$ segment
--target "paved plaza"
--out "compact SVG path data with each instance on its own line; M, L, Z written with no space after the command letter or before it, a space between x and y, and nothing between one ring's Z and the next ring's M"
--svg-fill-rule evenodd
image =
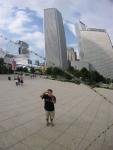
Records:
M26 79L23 87L16 87L14 81L9 81L0 76L0 150L113 150L113 104L108 101L113 102L113 91L104 89L94 89L104 96L101 96L97 93L88 87L82 84L78 85L70 83L56 81L38 78L36 79ZM46 126L45 117L45 113L43 107L43 102L40 97L40 94L48 88L53 89L54 93L57 98L56 109L55 126L53 127L49 126L49 127ZM102 98L106 95L106 99Z

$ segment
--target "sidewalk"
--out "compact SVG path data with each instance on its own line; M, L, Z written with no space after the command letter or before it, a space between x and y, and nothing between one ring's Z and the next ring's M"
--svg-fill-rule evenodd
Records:
M113 135L113 106L106 101L92 90L84 85L78 85L70 83L49 80L41 79L35 79L33 80L26 80L24 87L16 87L14 81L0 80L0 150L113 150L113 141L112 143ZM43 109L43 102L40 98L40 94L48 88L52 88L57 98L56 109L55 127L46 127L45 117L45 113ZM109 91L104 91L104 93L109 95ZM110 98L112 97L110 94Z

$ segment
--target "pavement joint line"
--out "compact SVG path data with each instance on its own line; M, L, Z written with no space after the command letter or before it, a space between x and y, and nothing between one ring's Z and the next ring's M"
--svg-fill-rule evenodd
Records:
M27 94L32 92L26 92ZM10 105L8 104L9 105L5 105L5 106L9 106ZM34 95L32 94L31 94L32 96ZM19 98L22 99L22 97ZM10 104L11 105L12 107L12 104ZM15 102L14 100L13 102ZM0 102L1 102L1 101L0 100ZM3 100L3 102L4 102L4 101ZM20 101L19 102L20 104Z
M7 150L12 147L19 143L20 143L27 138L28 138L33 135L37 134L37 132L47 127L45 126L46 127L42 127L42 128L37 130L35 133L31 133L29 136L25 137L20 140L18 140L18 138L13 135L11 136L14 137L17 141L17 142L11 145L4 149Z
M106 122L107 129L102 132L102 133L104 136L103 144L101 145L101 149L99 150L103 150L104 145L106 141L106 135L107 131L111 128L108 126L109 119L108 118L110 118L110 113L107 114L107 124ZM109 108L111 106L110 104ZM111 123L111 125L112 125L112 124Z
M69 111L72 110L74 108L76 108L74 107L78 105L82 102L81 101L85 100L82 98L80 98L78 102L70 108L67 112L71 112ZM86 97L91 95L89 94L87 95L86 96ZM64 115L66 113L64 112L62 115Z
M103 132L102 134L105 134L106 131ZM89 102L89 99L86 101L88 103ZM109 130L109 126L107 130ZM98 95L98 98L100 100ZM38 131L37 131L37 134L38 134ZM27 135L26 137L28 137ZM66 88L67 91L67 88ZM94 94L91 94L94 95ZM36 98L36 95L35 98ZM69 117L69 116L66 116ZM68 104L66 103L66 104ZM86 107L86 105L85 106ZM96 95L96 94L95 94ZM102 99L101 99L102 100ZM104 102L104 101L103 101ZM71 105L72 106L72 105ZM109 105L110 106L110 105ZM84 108L84 107L83 108ZM67 109L66 109L67 110ZM89 110L89 109L88 109ZM65 112L66 112L66 111ZM79 111L80 112L80 111ZM12 113L11 113L12 114ZM80 113L79 113L80 114ZM79 115L78 116L79 116ZM80 119L81 119L81 118ZM73 120L72 120L73 121ZM69 125L69 124L68 125ZM18 137L17 137L18 138ZM20 139L20 138L19 138Z
M42 129L38 129L35 133L33 133L26 137L20 140L14 144L13 144L9 147L6 148L5 150L6 150L11 147L19 143L20 142L21 142L25 139L35 134L38 134L36 133L43 129L47 127L43 127ZM86 106L87 108L92 102L92 101ZM77 119L78 117L72 122L75 122L75 120L79 120ZM85 96L87 97L89 95L91 95L89 94L87 95ZM12 137L14 137L18 140L15 136ZM86 109L85 107L84 111ZM81 101L83 100L82 98ZM68 127L69 128L71 125ZM74 123L70 123L72 124ZM94 97L93 98L94 100ZM72 108L71 107L71 109L72 109ZM82 114L82 113L81 112L81 114ZM34 120L34 119L33 118L33 120ZM66 128L66 130L67 130L67 129ZM7 130L7 132L8 132L8 131ZM65 133L65 132L64 131L64 133ZM52 143L52 142L51 141L51 143Z
M69 110L71 110L79 105L84 99L83 98L79 98L79 102L78 100L77 103L72 106L67 112L67 113L71 111ZM91 93L87 95L84 97L90 96ZM61 115L62 117L65 113L65 112Z
M11 128L2 132L0 132L0 134L7 132L8 132L17 128L23 126L28 123L36 119L38 115L35 117L35 118L25 122L25 123L18 125L13 128ZM1 125L1 127L2 127L2 126Z
M28 123L34 120L35 120L35 118L27 122ZM12 130L16 128L18 128L16 127L14 128L8 130L8 131ZM27 123L25 123L23 124L18 126L18 127L21 126L25 124ZM69 111L72 109L71 107ZM62 114L63 117L64 114L66 113ZM86 96L87 97L89 94ZM82 98L81 101L83 100ZM74 106L73 105L73 107L74 107ZM7 131L6 130L6 132L7 132ZM36 132L37 132L37 131L36 130Z
M2 132L0 132L0 134L3 133L4 133L17 128L22 126L36 119L38 117L35 118L30 120L25 122L25 123L18 125L16 127L6 130ZM79 104L83 99L81 97L81 99L78 103L71 107L67 112L70 112L70 109L71 111L74 106L75 109L75 106L79 105ZM8 119L12 119L10 118L5 120L4 121L10 120ZM61 115L62 117L65 113L65 112ZM89 93L87 96L86 94L86 97L90 95ZM32 111L28 111L31 112L35 110L30 110ZM13 118L17 117L16 115L15 117L11 117ZM37 108L36 109L37 111ZM23 115L24 115L24 114L23 113ZM37 116L38 116L38 115L37 114ZM19 116L18 115L18 117L19 117Z
M99 150L103 150L104 144L106 140L106 131L105 131L103 143L102 142L101 149Z
M12 108L6 111L1 111L0 113L3 113L8 112L12 110L15 110L16 108L25 107L26 105L25 106L26 102L25 104L21 106L21 105L14 108ZM38 102L34 102L31 104L36 104ZM8 104L7 107L9 106ZM19 103L20 103L20 102L19 101ZM27 102L27 104L28 104L28 103ZM12 104L11 105L12 107Z
M28 150L35 150L33 149L28 145L22 142L19 142L28 148Z
M91 105L92 101L89 103L88 104L84 109L74 121L62 132L61 133L61 134L56 137L49 145L52 143L58 144L55 142L61 135L65 134L65 133L67 130L68 129L72 126L73 123L79 119L81 115L85 112L90 105ZM94 99L96 96L93 98ZM46 150L45 148L44 150ZM49 147L49 146L48 145L48 147ZM47 147L46 146L46 148L47 148ZM65 146L65 148L66 148L66 147Z
M103 95L98 92L96 92L98 91L94 89L90 89L92 90L100 96L107 102L108 102L108 103L113 105L113 102Z
M107 133L107 131L111 129L113 126L113 124L112 124L109 126L104 130L100 133L99 134L96 138L89 143L87 147L86 145L86 148L83 150L87 150L99 139L100 139L101 136Z
M28 148L28 150L34 150L32 148L25 144L20 141L21 142L18 142L10 146L5 149L2 150L7 150L17 145L18 144L22 144Z
M22 126L36 119L38 117L35 118L30 120L22 124L16 126L16 127L6 130L2 132L0 132L0 134L3 133L7 132ZM82 99L76 104L75 103L75 106L74 106L73 106L66 112L70 112L70 110L74 107L75 109L75 107L76 105L80 105L78 104L84 99L80 98ZM90 94L86 95L87 96L85 97L90 96L91 92ZM62 114L63 117L64 114L66 113ZM13 118L15 118L14 116ZM7 118L7 120L8 120L8 119ZM6 120L5 119L5 121L6 121Z
M78 100L76 104L74 104L76 106L77 104L83 100L83 97L79 97L77 99ZM85 97L89 96L92 93L85 95ZM72 109L74 106L71 107L70 109ZM72 98L70 99L74 99L75 97ZM68 100L67 103L64 104L68 104ZM65 105L63 104L63 105ZM79 95L80 96L80 95Z
M32 90L25 91L27 94L30 93L32 94L30 95L33 95L31 91ZM8 104L7 106L9 106ZM5 93L6 93L6 92L5 91Z
M87 134L89 131L94 122L97 115L100 107L102 105L101 101L102 101L101 99L96 112L93 119L92 120L92 121L89 125L88 129L87 129L85 134L81 140L78 144L76 148L77 148L77 150L80 145L84 140L87 135Z
M0 149L0 150L4 150L1 146Z
M9 117L6 119L0 120L0 123L4 121L9 120L9 119L17 117L22 116L28 112L31 112L37 110L37 108L33 109L32 109L29 111L24 112L13 116Z

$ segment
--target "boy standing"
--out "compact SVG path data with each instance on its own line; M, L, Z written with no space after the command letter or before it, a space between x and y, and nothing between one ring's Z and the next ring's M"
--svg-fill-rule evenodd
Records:
M44 99L44 108L46 112L46 116L47 126L49 126L50 122L49 124L49 120L50 118L51 125L54 126L53 120L55 115L55 109L54 105L56 102L56 98L53 94L53 91L50 89L49 89L41 95L41 98Z

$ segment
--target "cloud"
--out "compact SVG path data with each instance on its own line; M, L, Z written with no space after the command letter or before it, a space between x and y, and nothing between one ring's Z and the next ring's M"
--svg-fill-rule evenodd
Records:
M21 0L8 0L6 1L0 0L0 7L1 5L0 14L0 29L2 29L6 31L10 31L11 33L15 33L20 36L19 37L19 38L27 41L27 40L31 43L33 43L35 48L39 48L40 49L44 48L44 34L37 29L36 25L38 24L37 21L29 27L26 25L30 24L30 21L32 21L32 16L31 18L26 10L26 9L34 11L39 18L43 18L43 9L46 8L54 7L58 9L62 14L62 15L65 21L66 20L68 29L75 35L75 29L73 25L76 22L80 19L82 21L89 27L103 28L107 29L108 33L109 33L112 40L113 42L113 20L112 22L113 14L113 0L31 0ZM67 22L68 19L69 22Z
M30 22L31 22L31 20L24 11L19 11L15 13L17 14L13 17L12 18L11 20L10 18L10 24L9 22L8 30L13 33L15 33L20 35L24 34L22 33L25 32L27 29L25 25L26 24Z
M35 52L36 49L44 49L44 33L37 31L35 32L30 33L26 33L22 36L22 40L27 41L25 42L30 42L32 44L32 48Z
M44 56L45 43L44 38L44 33L40 32L41 31L37 31L35 32L30 33L26 33L22 36L21 40L26 41L28 43L29 43L30 46L29 49L30 50L35 52L39 54L38 55L45 57ZM37 60L37 56L36 56L33 54L31 54L31 56L33 60ZM42 58L41 60L39 56L38 58L42 63Z

